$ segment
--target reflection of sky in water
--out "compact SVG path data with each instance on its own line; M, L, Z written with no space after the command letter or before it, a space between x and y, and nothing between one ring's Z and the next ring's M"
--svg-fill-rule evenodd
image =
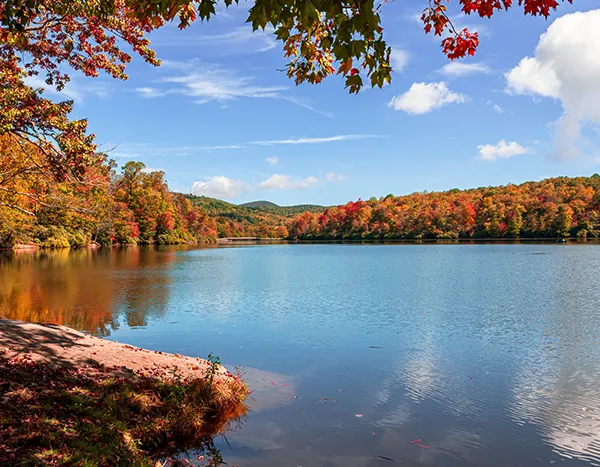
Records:
M600 245L470 245L372 246L300 245L198 250L128 250L49 262L0 261L0 274L10 273L0 289L0 311L19 303L23 316L38 316L44 304L54 318L92 331L106 324L113 338L141 346L199 356L217 352L227 365L245 365L254 391L253 411L242 429L227 435L234 452L221 442L229 465L271 467L292 466L378 466L387 461L376 456L392 458L409 466L529 466L558 462L568 466L600 465L600 275ZM27 315L33 284L49 298L60 297L57 305L36 296L36 313Z

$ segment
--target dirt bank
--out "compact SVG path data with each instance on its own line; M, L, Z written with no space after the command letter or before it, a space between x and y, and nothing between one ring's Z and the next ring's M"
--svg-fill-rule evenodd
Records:
M207 360L148 350L88 335L64 326L51 324L37 324L10 320L0 319L0 351L7 359L18 355L29 354L34 361L46 362L52 365L61 365L79 368L93 367L99 364L109 368L118 373L165 377L169 378L175 375L184 378L200 378L205 377L211 365ZM222 365L215 368L216 377L226 380L229 374Z
M151 351L87 335L63 326L35 324L0 319L0 465L43 465L154 466L157 460L173 459L183 452L200 449L219 466L220 454L215 448L211 439L246 414L249 391L246 383L214 361Z

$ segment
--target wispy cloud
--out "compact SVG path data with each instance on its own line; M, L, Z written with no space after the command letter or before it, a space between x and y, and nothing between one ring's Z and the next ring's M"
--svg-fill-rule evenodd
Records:
M110 156L125 159L132 159L153 156L169 155L178 156L187 156L194 153L227 150L232 150L245 149L258 146L271 146L284 145L325 144L336 142L351 141L365 139L380 138L384 138L386 135L356 134L349 134L324 137L312 137L294 138L275 140L259 140L235 144L196 146L183 145L169 146L162 146L157 144L147 143L130 143L116 144L111 146L107 145L104 151L108 151ZM273 165L272 161L276 159L278 162L278 157L270 157L265 160Z
M48 85L45 80L37 76L30 76L25 79L26 84L36 89L42 88L44 92L52 96L56 96L62 99L72 100L78 103L83 103L87 95L94 95L100 97L105 97L109 95L107 88L102 82L95 81L95 84L82 84L75 79L72 78L66 85L62 91L57 91L55 87Z
M347 176L344 175L339 173L334 172L330 172L325 175L325 179L329 182L337 182L342 181L347 179Z
M279 158L277 157L268 157L264 160L269 164L271 165L275 165L279 162Z
M207 146L203 146L196 148L197 150L206 151L225 150L238 149L242 149L246 147L247 146L242 145L238 145L232 144L234 145L223 145Z
M271 177L259 183L259 189L276 190L299 190L308 188L317 184L320 181L315 177L311 176L303 179L293 179L290 175L280 174L273 174Z
M482 63L466 63L454 61L445 65L440 69L438 71L443 74L450 77L462 77L477 73L488 74L492 71L489 66Z
M277 46L277 42L273 34L273 27L268 27L264 30L253 31L251 26L239 26L221 33L215 34L192 34L191 31L177 32L176 34L171 32L165 36L160 36L153 40L153 46L164 47L192 47L206 45L218 45L218 51L225 54L238 53L246 53L250 49L255 52L263 52L271 50Z
M277 85L264 85L257 83L256 77L239 75L236 71L218 66L209 66L200 64L196 61L188 62L167 61L163 64L166 70L176 71L179 73L166 76L156 81L157 86L148 86L138 87L134 90L143 98L158 98L176 94L188 96L194 99L196 103L203 104L213 101L224 102L242 99L269 99L287 101L311 111L332 118L331 113L317 109L309 103L288 93L290 87Z
M330 112L321 110L316 108L300 99L289 96L284 95L279 97L279 99L287 101L297 105L313 112L324 116L329 118L333 118L335 116Z
M281 86L264 86L255 84L252 77L237 76L233 71L215 67L210 68L206 68L190 70L186 73L175 76L164 77L159 82L176 85L165 89L153 87L140 87L135 90L144 97L150 98L161 97L171 94L181 94L195 98L197 103L203 104L212 101L224 101L242 98L263 98L278 99L282 97L280 93L289 88Z
M409 56L408 52L398 47L394 47L391 52L390 59L391 64L394 72L400 72L405 68L408 61Z
M289 138L291 139L273 140L265 140L249 142L248 145L260 145L264 146L279 145L289 145L312 144L320 144L333 142L355 140L375 138L381 138L383 135L355 134L348 134L346 135L339 135L327 137Z
M136 91L144 97L148 98L161 97L163 94L158 89L149 87L138 87L140 88L136 88Z

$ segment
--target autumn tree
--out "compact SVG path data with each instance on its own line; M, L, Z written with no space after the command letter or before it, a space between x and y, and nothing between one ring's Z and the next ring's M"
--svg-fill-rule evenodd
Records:
M24 85L24 77L40 74L47 84L61 90L70 78L65 70L69 67L92 77L104 72L116 78L126 79L126 65L133 57L121 47L126 45L152 65L160 64L146 36L151 31L175 20L182 29L197 20L209 20L215 13L218 0L97 0L92 2L81 0L11 0L0 3L0 133L8 133L35 141L48 156L59 176L80 173L95 152L92 135L86 135L86 121L68 121L72 103L55 104L41 97L41 92ZM371 86L380 86L391 81L390 50L385 41L380 12L385 6L385 0L286 0L276 2L255 0L250 8L247 20L255 30L273 27L276 38L284 43L284 54L290 59L286 73L298 83L306 82L315 83L334 73L344 75L349 92L359 92L365 77ZM526 14L547 16L559 5L559 0L424 0L422 17L425 32L442 36L442 50L451 60L474 53L479 42L477 33L456 30L448 14L448 6L456 5L463 13L490 17L497 11L520 5ZM229 7L235 0L223 0L224 6Z
M68 77L60 71L59 65L65 63L89 76L96 76L100 70L118 78L126 78L125 65L132 57L118 48L121 42L129 44L135 52L154 65L159 63L145 34L175 20L182 29L197 20L209 20L216 12L217 0L99 0L92 2L80 0L11 0L0 5L0 21L2 25L2 55L6 57L25 52L28 57L23 64L28 73L36 73L42 68L46 73L49 84L63 86ZM249 10L247 20L255 30L273 27L276 38L284 43L284 54L290 59L286 73L298 83L305 82L317 83L327 76L336 72L343 75L351 92L357 92L363 84L362 74L369 79L371 85L380 86L391 81L390 50L384 39L380 13L387 0L283 0L279 1L255 0ZM519 5L527 15L548 17L551 13L563 0L423 0L422 20L425 32L440 36L443 51L451 60L474 54L479 42L478 33L455 29L448 13L449 6L460 9L464 14L490 18L498 11ZM236 0L223 0L223 4L228 7Z
M558 236L600 237L600 175L589 177L568 178L564 177L503 187L494 187L466 190L454 190L438 193L417 193L399 197L389 196L364 202L360 200L343 205L327 208L321 214L308 212L297 216L289 222L289 233L291 238L312 239L404 239L503 238L527 237L534 238L554 238Z
M24 82L27 77L39 76L50 86L62 91L69 79L67 69L72 69L91 77L104 73L119 79L127 79L126 67L135 52L152 66L160 63L147 38L149 32L175 21L182 30L196 20L209 20L216 12L217 0L8 0L0 3L0 135L8 135L15 148L34 145L41 154L42 173L47 183L82 183L87 171L101 163L103 156L98 154L93 135L88 133L86 120L71 120L72 102L56 103L44 97L41 89L33 89ZM342 75L350 92L358 92L364 84L380 87L391 81L390 48L385 41L381 15L387 0L254 0L249 8L247 20L255 30L272 27L276 38L282 42L285 56L289 59L286 72L297 83L319 83L326 77L336 73ZM498 11L519 6L528 15L548 16L562 2L558 0L423 0L422 20L425 32L440 36L443 51L451 60L474 54L479 42L477 33L456 29L450 18L449 8L461 10L464 14L490 18ZM366 208L351 227L341 218L343 230L364 229ZM10 216L31 215L32 211L5 200L3 207L19 212ZM239 231L237 226L230 224L217 227L222 233ZM9 162L3 155L0 161L3 171ZM156 228L144 228L140 223L142 236ZM237 0L222 0L225 7L231 6ZM11 175L12 183L27 174ZM41 199L31 199L40 205Z
M100 157L95 157L95 163L88 166L86 171L74 177L72 173L60 178L56 176L55 167L42 148L26 139L21 139L10 134L0 134L0 218L0 246L10 246L15 243L29 243L35 238L52 246L83 246L91 241L91 234L98 219L98 213L107 208L110 166Z

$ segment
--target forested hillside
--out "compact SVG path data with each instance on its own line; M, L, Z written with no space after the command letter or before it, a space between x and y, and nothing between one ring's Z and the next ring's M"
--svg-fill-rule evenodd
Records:
M163 172L147 170L143 163L131 161L119 169L105 155L97 154L86 160L85 169L78 172L53 173L52 159L35 144L18 142L8 134L0 135L0 247L4 248L19 245L32 245L50 248L83 247L93 244L106 245L123 244L166 244L215 242L218 237L251 236L287 238L288 234L285 226L290 217L234 205L216 199L197 197L170 192Z
M117 174L113 163L98 155L80 177L67 176L60 178L48 176L46 156L33 145L14 146L8 136L1 136L0 144L0 247L28 244L51 248L82 247L95 243L103 245L120 244L166 244L215 241L217 235L216 222L200 209L193 206L183 195L170 193L163 172L146 172L144 164L139 162L127 162Z
M290 237L302 239L432 239L533 237L540 238L565 237L600 237L600 176L596 174L590 177L567 178L563 177L500 187L485 187L461 191L456 189L445 192L419 193L398 197L390 195L384 198L352 202L342 206L328 208L321 214L305 213L296 217L289 226Z
M254 208L260 208L271 207L275 208L279 207L277 204L269 201L263 200L259 200L257 201L249 202L240 204L241 207Z
M7 134L0 137L0 248L26 244L53 248L124 244L165 244L214 242L220 237L250 236L268 238L317 239L454 239L458 238L575 237L600 237L600 176L570 178L564 177L515 185L396 196L354 202L327 208L309 205L283 207L263 202L241 206L214 199L170 192L163 172L149 172L141 162L128 162L119 169L103 155L89 156L85 171L49 175L53 161L35 144L17 144Z
M288 236L286 225L293 215L299 213L297 211L286 216L274 213L267 210L248 207L241 205L237 205L213 198L199 196L185 195L192 205L201 209L209 215L216 223L216 227L219 237L229 237L254 236L268 238L287 238Z
M255 210L277 214L285 216L300 214L308 211L313 212L322 212L327 208L324 206L307 204L287 206L280 206L271 202L262 200L241 204L240 206Z

